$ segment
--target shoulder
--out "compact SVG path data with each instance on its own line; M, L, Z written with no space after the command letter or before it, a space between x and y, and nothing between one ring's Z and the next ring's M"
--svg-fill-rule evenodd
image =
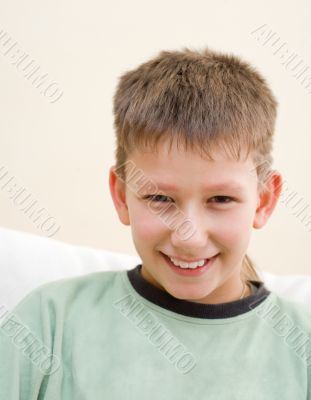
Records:
M281 332L285 333L285 331L290 332L294 330L300 330L310 337L311 337L311 312L307 305L291 300L273 292L271 292L270 301L263 302L262 307L257 308L260 315L268 324Z
M77 330L77 326L85 327L85 317L95 310L99 313L109 302L111 291L118 291L121 286L119 276L127 271L112 271L94 272L86 275L49 282L41 285L29 292L12 310L6 309L0 305L0 358L4 357L19 363L15 368L22 368L23 358L18 350L30 343L38 354L38 362L44 363L45 357L53 356L57 360L61 360L63 341L69 331L71 336ZM32 356L33 352L26 355L26 359ZM20 336L24 339L20 346ZM30 364L26 365L25 370L29 369ZM18 345L11 347L11 342ZM57 368L61 364L57 361ZM49 363L46 368L51 368Z
M86 308L89 307L101 297L106 296L109 291L113 290L119 281L118 276L126 271L117 271L105 271L95 272L76 277L72 277L45 283L32 290L13 308L12 312L21 317L31 319L32 315L46 315L55 316L74 307Z
M93 272L85 275L58 280L49 282L41 285L34 289L31 293L37 293L47 298L54 297L58 298L62 297L66 297L75 293L78 295L83 295L90 292L98 291L102 291L107 288L109 288L114 281L117 277L122 271L99 271L97 272Z
M308 370L311 368L311 313L309 308L305 305L286 298L274 292L271 292L267 299L263 302L255 309L257 314L262 322L269 330L273 332L276 338L280 338L287 344L289 349L293 350L304 360Z

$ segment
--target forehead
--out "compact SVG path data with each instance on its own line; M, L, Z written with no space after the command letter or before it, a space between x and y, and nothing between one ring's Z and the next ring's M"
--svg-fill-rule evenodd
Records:
M186 187L193 189L199 186L205 189L215 190L230 189L237 191L241 191L256 179L256 173L251 154L247 158L241 157L241 161L230 158L222 152L213 151L212 160L205 157L195 151L174 146L170 148L165 143L161 146L158 146L157 150L152 151L151 149L142 151L136 150L130 155L131 169L133 166L143 174L145 178L153 182L159 189L166 190L177 191Z

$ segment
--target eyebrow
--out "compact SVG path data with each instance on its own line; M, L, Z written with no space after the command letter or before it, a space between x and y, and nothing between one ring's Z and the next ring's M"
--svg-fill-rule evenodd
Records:
M238 183L234 182L228 182L226 183L219 183L212 185L204 187L204 191L205 190L209 191L234 190L242 192L245 188ZM165 190L178 191L178 187L174 185L165 183L159 183L155 182L155 183L160 190Z

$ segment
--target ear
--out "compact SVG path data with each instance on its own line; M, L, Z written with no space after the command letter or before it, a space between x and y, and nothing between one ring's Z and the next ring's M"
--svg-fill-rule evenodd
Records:
M120 220L124 225L130 225L130 222L128 208L126 200L126 194L125 190L126 186L125 182L121 179L117 173L116 174L115 166L112 166L109 171L109 183L111 195L117 212Z
M264 183L264 187L258 195L258 200L256 212L255 217L253 222L253 226L255 229L259 229L265 225L272 213L280 197L282 189L282 177L280 173L276 170L272 170L267 178Z

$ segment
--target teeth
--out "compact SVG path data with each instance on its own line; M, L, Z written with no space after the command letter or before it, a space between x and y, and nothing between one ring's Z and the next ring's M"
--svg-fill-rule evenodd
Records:
M197 262L188 263L179 261L176 259L169 257L172 262L175 266L178 266L182 268L186 268L195 269L195 268L203 266L206 260L204 259Z

